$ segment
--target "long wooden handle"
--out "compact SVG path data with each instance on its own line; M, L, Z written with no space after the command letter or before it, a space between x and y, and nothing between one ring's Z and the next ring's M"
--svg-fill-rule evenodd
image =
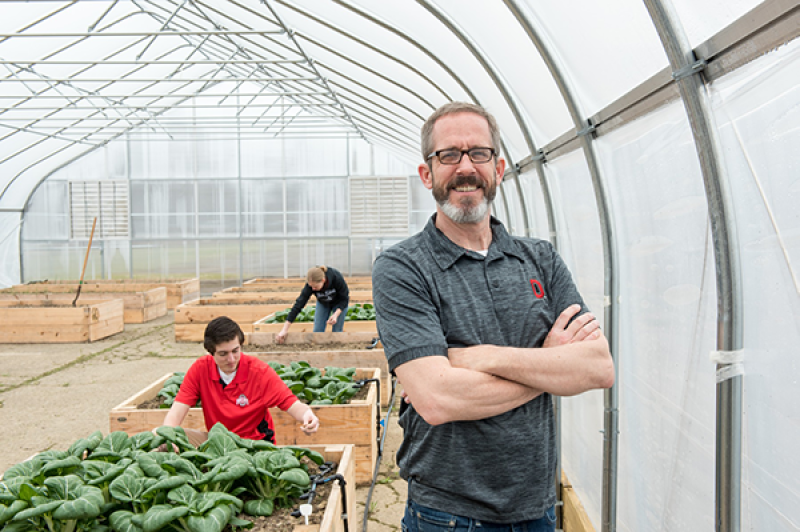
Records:
M76 294L76 297L73 301L72 306L75 307L80 294L83 281L91 247L95 230L97 219L97 217L94 217L92 228L89 241L87 248L80 278Z
M90 237L86 252L82 270L80 278L79 285L83 282L85 271L87 264L89 255L91 248L93 237L95 230L97 220L96 216L93 221L92 229L90 235Z

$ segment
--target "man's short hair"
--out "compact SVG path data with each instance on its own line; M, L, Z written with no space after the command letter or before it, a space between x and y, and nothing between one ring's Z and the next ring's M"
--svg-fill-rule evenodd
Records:
M463 113L471 113L479 115L487 120L491 137L492 146L488 146L500 152L501 138L498 126L496 121L492 114L480 106L472 103L456 101L444 104L431 114L421 128L421 142L422 156L426 163L430 164L426 157L434 151L433 131L435 123L438 119L448 115Z
M222 343L230 341L236 338L239 338L240 345L244 343L244 334L239 325L231 319L225 316L221 316L210 321L205 329L204 338L204 346L208 353L215 354L217 346Z

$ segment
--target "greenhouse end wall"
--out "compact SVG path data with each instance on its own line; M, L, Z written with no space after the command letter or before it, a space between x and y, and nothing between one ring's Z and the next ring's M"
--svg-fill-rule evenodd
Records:
M384 248L420 229L435 208L417 176L404 177L408 183L408 210L402 232L381 232L377 225L374 233L351 234L350 167L362 178L366 170L379 172L378 177L392 174L409 176L415 169L360 141L340 142L338 148L319 151L313 165L291 161L308 158L311 148L295 140L279 149L278 162L264 160L264 143L244 142L227 146L242 151L241 157L226 157L215 164L213 174L202 163L202 146L184 142L165 151L163 143L119 140L119 144L98 150L89 157L77 160L44 180L32 195L25 212L22 234L20 280L24 282L47 279L78 279L85 256L92 216L77 212L72 183L109 182L97 168L130 168L122 178L111 171L115 182L123 184L128 210L102 211L86 266L85 279L173 279L199 276L203 295L240 283L249 278L301 276L314 264L328 264L350 275L369 274L376 255ZM136 163L146 153L157 162ZM327 175L324 169L333 169L342 175ZM20 282L9 275L5 285Z

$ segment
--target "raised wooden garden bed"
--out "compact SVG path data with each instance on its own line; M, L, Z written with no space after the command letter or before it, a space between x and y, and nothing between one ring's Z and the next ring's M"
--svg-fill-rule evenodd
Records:
M203 298L179 305L175 310L174 316L176 341L189 341L193 342L202 341L207 324L214 319L221 316L226 316L237 322L245 334L253 333L253 323L278 310L286 309L286 304L271 304L255 302L231 302L209 298Z
M344 332L366 332L377 336L377 329L375 320L365 320L361 321L345 321L343 329ZM284 323L264 323L274 316L274 312L254 322L252 328L252 333L277 333L281 331L283 327ZM291 331L296 332L313 332L314 322L294 322L291 327Z
M167 309L173 309L182 303L199 298L200 285L198 277L193 279L170 281L150 281L125 279L121 280L97 280L85 281L81 289L81 294L96 293L146 292L156 288L163 287L167 290L166 301ZM3 293L70 293L75 294L79 283L73 280L65 280L63 281L44 281L12 286L12 287L0 290Z
M167 292L165 287L159 287L143 292L89 292L84 294L83 289L76 303L83 304L92 304L115 299L121 299L124 303L124 310L123 319L124 323L144 323L166 315L167 311ZM16 302L22 305L32 305L48 307L54 305L59 306L70 305L75 299L75 294L69 293L21 293L0 293L0 304L7 305Z
M564 472L562 470L562 490L563 512L563 525L562 527L565 532L595 532L595 529L590 520L578 496Z
M335 474L341 475L344 480L344 496L343 494L340 480L332 480L332 487L325 502L320 524L296 525L292 532L352 532L360 530L360 514L357 510L355 448L353 444L336 444L334 445L307 445L303 447L320 453L327 462L336 462L336 469ZM312 503L313 508L312 515L319 511L321 506L318 499ZM0 482L3 478L3 472L0 472ZM345 515L347 519L347 528L345 524ZM36 454L27 459L35 458Z
M367 398L352 400L349 404L311 406L321 422L318 432L310 436L301 431L298 423L288 414L276 408L270 409L275 427L277 445L297 445L305 447L321 444L355 444L356 483L367 483L371 481L377 455L377 430L378 406L377 387L369 383ZM142 409L139 405L157 396L165 381L173 374L169 373L111 410L109 417L109 431L123 431L131 435L161 426L168 409ZM182 424L184 428L207 430L201 408L191 408ZM381 378L381 370L375 368L358 368L354 379Z
M259 301L267 303L283 303L284 307L293 305L300 293L300 289L293 292L277 292L264 289L245 290L240 287L234 287L213 294L211 299L235 302L235 301L254 302ZM372 303L372 291L351 291L349 294L349 300L351 305L357 303ZM309 304L316 304L316 298L312 296L309 300Z
M243 283L242 288L247 289L253 287L263 287L267 288L288 287L289 290L300 290L307 282L305 278L254 278ZM372 286L372 279L368 276L360 276L356 277L345 277L345 280L351 290L371 290Z
M32 304L9 301L0 303L0 343L65 343L90 342L102 339L122 331L124 327L123 317L124 311L124 304L121 298L102 302L90 304L78 303L76 307L72 307L71 302L65 302L58 305L51 301L31 302L37 304Z
M329 495L320 525L302 525L295 527L294 532L345 532L345 526L344 515L347 514L347 531L352 532L360 530L360 522L356 499L356 472L355 447L350 444L339 444L337 445L308 445L304 447L319 452L328 461L335 462L337 466L336 473L342 475L345 480L345 487L346 497L342 496L340 482L336 480ZM344 498L346 498L346 509L344 505ZM316 511L317 504L313 505Z

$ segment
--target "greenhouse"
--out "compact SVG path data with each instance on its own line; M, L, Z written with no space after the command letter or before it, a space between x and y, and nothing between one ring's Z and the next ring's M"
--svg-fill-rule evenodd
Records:
M195 297L210 299L255 280L302 279L314 265L333 265L351 284L351 307L356 301L356 279L370 279L378 257L423 230L440 207L423 175L446 145L429 155L419 137L426 119L448 101L476 104L495 116L501 137L491 156L506 162L490 211L512 236L548 241L562 259L608 342L616 373L613 387L554 399L559 481L554 479L561 509L561 480L567 477L584 513L585 528L556 525L566 531L800 531L800 419L797 350L800 340L800 2L796 0L627 0L540 2L529 0L6 0L0 6L0 260L0 288L57 281L158 282L198 279ZM10 422L9 382L0 378L0 425ZM537 454L512 458L523 476ZM480 163L472 145L455 156ZM180 309L166 313L178 337ZM3 367L12 364L11 349L1 352ZM468 302L491 313L491 301ZM255 319L244 333L257 334Z

